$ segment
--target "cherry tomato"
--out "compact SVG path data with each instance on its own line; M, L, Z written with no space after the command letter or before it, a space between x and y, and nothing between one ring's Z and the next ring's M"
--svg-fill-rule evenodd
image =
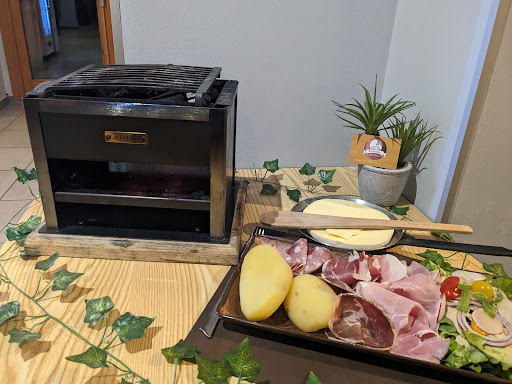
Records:
M493 289L491 285L485 281L481 280L482 281L476 281L472 283L471 287L471 291L474 292L479 292L491 299L494 297L494 293Z
M461 278L454 276L450 276L443 281L441 285L440 290L443 295L445 295L447 300L452 300L457 298L461 296L461 290L457 287Z
M481 335L486 336L489 334L487 333L477 326L475 322L473 321L472 320L471 325L472 330Z

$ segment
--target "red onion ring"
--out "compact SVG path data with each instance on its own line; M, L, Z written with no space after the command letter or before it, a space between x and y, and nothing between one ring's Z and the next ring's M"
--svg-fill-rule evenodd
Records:
M500 339L496 339L490 338L486 336L481 335L473 331L467 321L466 314L460 311L457 311L457 322L460 328L464 331L469 331L479 336L484 338L484 345L491 347L506 347L512 344L512 325L504 317L497 313L496 312L496 316L499 320L505 327L509 333L505 338Z

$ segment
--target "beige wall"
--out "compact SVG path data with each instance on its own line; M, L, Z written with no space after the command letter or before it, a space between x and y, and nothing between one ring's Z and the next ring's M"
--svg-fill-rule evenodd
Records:
M500 7L475 101L465 137L444 215L442 221L470 225L475 229L472 236L462 235L454 237L459 241L502 246L512 248L512 97L512 16L510 12L510 0L502 1Z

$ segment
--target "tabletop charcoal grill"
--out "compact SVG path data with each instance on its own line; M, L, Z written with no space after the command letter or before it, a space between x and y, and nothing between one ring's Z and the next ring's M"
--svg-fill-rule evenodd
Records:
M39 85L23 99L46 221L45 231L63 233L147 237L219 242L228 240L235 197L234 158L238 81L219 79L221 68L213 68L171 65L116 65L112 66L90 65L57 80Z

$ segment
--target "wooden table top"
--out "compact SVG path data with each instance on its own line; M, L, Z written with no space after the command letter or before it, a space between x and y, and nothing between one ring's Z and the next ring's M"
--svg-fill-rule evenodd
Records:
M186 336L227 272L229 266L73 258L60 257L52 268L43 275L43 284L50 282L52 273L67 268L70 272L84 272L66 291L51 292L41 303L49 313L61 319L90 341L97 343L101 340L103 319L94 327L83 322L85 311L84 300L110 296L115 304L111 320L126 312L141 316L156 316L155 322L147 329L145 338L132 340L125 344L116 343L108 350L140 375L150 379L153 384L172 382L173 366L166 361L160 350L173 345ZM89 347L52 320L44 325L41 339L19 344L8 344L8 330L34 324L34 320L15 320L0 326L0 377L9 384L28 383L118 383L123 375L115 368L90 369L84 365L67 361L64 357L84 352ZM243 241L247 240L254 227L258 225L258 217L263 211L292 208L295 202L289 199L283 187L273 196L259 194L262 183L253 181L255 170L237 170L237 177L250 179L244 216ZM34 292L39 274L34 269L36 259L24 260L15 258L2 263L12 280L25 291ZM353 167L337 168L332 183L316 188L320 194L357 195L357 168ZM291 187L306 189L305 177L299 174L297 169L282 169L267 177L268 181ZM0 288L0 304L16 300L20 301L22 313L39 315L38 309L11 286L1 283ZM438 251L444 256L454 255L448 259L456 268L463 264L466 269L482 271L482 265L472 257L447 251ZM181 367L178 383L197 383L197 365L184 362ZM422 213L402 197L396 206L409 206L407 218L417 221L428 220ZM392 251L412 258L425 249L407 246L397 246ZM18 255L21 248L7 241L0 250L0 255L9 249L2 259ZM24 221L31 215L43 216L41 203L36 199L20 221ZM319 195L302 191L302 198ZM416 236L429 234L412 233ZM258 170L259 178L264 174Z

